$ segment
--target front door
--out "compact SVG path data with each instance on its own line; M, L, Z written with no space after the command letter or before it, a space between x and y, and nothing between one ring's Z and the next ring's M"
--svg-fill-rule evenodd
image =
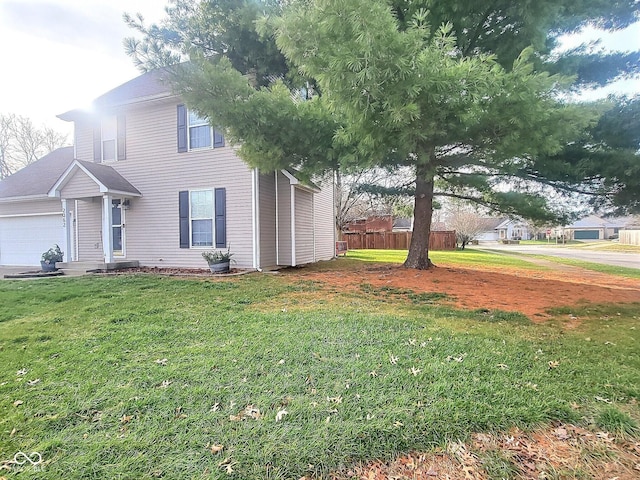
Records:
M122 207L123 205L122 199L112 199L112 238L113 252L114 256L124 256L125 254L125 212Z

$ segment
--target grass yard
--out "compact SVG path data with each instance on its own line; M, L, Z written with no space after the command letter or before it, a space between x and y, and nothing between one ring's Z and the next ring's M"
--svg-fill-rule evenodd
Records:
M594 431L604 430L621 438L638 438L640 387L639 327L640 304L589 306L552 313L559 316L576 315L583 321L576 329L565 330L558 321L535 325L518 313L458 310L411 297L411 292L393 292L393 306L384 290L338 291L325 296L318 283L283 275L253 274L229 279L184 279L145 275L127 275L0 282L0 461L6 478L77 479L298 478L348 469L357 462L392 458L408 451L426 451L470 436L473 432L501 433L514 426L529 429L555 421L571 422ZM434 252L434 261L486 262L521 262L508 256L471 252ZM17 452L39 452L44 460L37 471L11 462ZM394 252L376 260L393 261ZM374 260L364 252L356 254L363 260Z

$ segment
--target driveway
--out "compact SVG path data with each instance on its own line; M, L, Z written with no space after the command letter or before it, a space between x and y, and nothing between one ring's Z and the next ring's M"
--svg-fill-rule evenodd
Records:
M492 250L507 253L514 253L532 255L546 255L609 265L640 269L640 254L636 253L615 252L596 250L590 250L583 248L574 248L570 245L564 246L548 245L509 245L498 243L485 243L473 248Z

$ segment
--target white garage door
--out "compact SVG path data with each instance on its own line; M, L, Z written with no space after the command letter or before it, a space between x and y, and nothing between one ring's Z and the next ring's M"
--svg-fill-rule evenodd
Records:
M63 240L62 216L59 212L55 214L0 218L0 265L39 266L41 254L55 244L61 245Z

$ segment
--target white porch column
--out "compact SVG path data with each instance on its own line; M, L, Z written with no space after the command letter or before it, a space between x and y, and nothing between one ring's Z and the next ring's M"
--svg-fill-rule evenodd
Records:
M66 199L62 199L62 213L63 243L61 246L61 249L64 253L64 262L71 262L73 257L71 249L72 247L71 240L72 230L73 226L71 220L71 213L68 207L68 203Z
M113 263L114 259L113 258L112 231L112 197L109 195L103 195L102 222L102 238L104 259L105 263Z

